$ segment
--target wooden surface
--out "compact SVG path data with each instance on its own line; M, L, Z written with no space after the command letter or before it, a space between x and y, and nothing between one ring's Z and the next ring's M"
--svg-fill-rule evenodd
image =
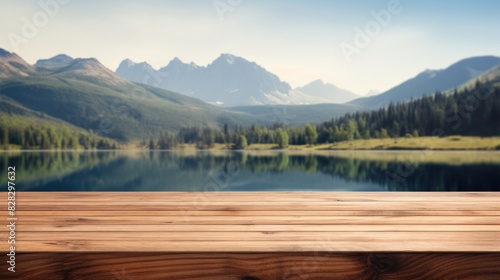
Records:
M440 253L350 253L346 254L332 253L218 253L188 254L144 253L135 252L133 253L25 253L18 256L16 274L8 273L6 269L0 270L0 279L89 280L147 280L151 279L166 280L191 280L195 279L212 280L311 280L316 279L365 280L411 280L415 279L438 280L463 280L467 279L490 280L500 280L500 254Z
M16 273L7 272L6 256L1 259L0 279L112 279L116 280L149 279L293 280L316 279L477 279L500 280L500 193L77 193L53 193L18 193L16 197ZM7 252L7 227L1 226L0 251ZM1 218L7 226L7 212L3 208ZM7 193L0 193L0 201L7 202Z
M33 193L18 193L16 199L16 249L17 253L30 252L166 252L170 253L287 252L500 252L500 193L282 193L161 193L77 192L69 193L53 192ZM6 227L2 226L0 251L8 251ZM7 211L2 211L2 219L6 225ZM7 202L6 193L1 193L1 200Z

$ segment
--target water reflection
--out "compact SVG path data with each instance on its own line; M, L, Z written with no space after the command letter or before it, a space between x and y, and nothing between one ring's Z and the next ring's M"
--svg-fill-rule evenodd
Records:
M18 191L305 191L309 190L316 191L500 191L500 153L435 153L428 155L407 154L400 152L385 153L367 152L320 152L312 154L305 154L290 152L203 152L189 151L179 152L157 151L153 152L145 151L115 151L95 152L13 152L0 154L1 170L7 170L7 166L16 166ZM2 182L7 182L6 171L1 176Z

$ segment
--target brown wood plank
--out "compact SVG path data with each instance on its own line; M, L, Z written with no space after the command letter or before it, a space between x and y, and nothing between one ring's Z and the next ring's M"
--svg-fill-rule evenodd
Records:
M26 211L20 210L16 212L17 217L22 218L26 216L67 216L70 212L72 216L81 217L117 216L210 216L282 216L286 215L307 216L437 216L500 216L500 211L486 211L466 210L420 211L392 210L385 210L371 211L363 210L341 211L303 211L299 210L287 211L213 211L199 211L193 210L175 211L139 211L123 210L85 211ZM0 219L7 218L6 212L0 213Z
M17 243L16 247L19 252L135 252L250 252L308 252L312 251L345 252L372 252L376 251L399 252L498 252L500 248L497 244L496 247L491 240L422 240L424 241L410 239L406 244L398 244L391 240L371 240L367 241L352 239L346 241L331 239L327 241L289 241L252 241L248 240L222 241L207 240L203 241L177 241L143 240L143 242L127 241L112 242L108 241L24 241Z
M165 241L277 241L311 241L326 242L330 240L344 241L355 240L363 242L378 241L397 242L408 242L414 240L440 242L441 240L452 239L456 241L480 240L492 242L492 247L500 247L500 234L497 232L428 232L424 235L417 235L413 232L209 232L143 232L139 231L135 232L119 232L52 232L48 233L40 232L20 232L17 237L23 242L28 241L62 241L66 242L73 241L131 241L142 242L146 240ZM1 241L6 241L6 237L2 237Z
M313 210L311 211L324 210L338 211L345 210L363 210L367 211L394 210L433 211L445 211L452 209L463 211L471 210L494 211L500 211L500 203L464 202L440 202L436 203L422 202L386 202L382 203L378 202L318 202L314 203L304 202L227 202L213 202L205 203L193 206L180 202L170 202L172 203L143 201L137 202L124 202L118 201L102 203L100 202L74 202L45 202L41 200L34 202L16 202L16 206L20 209L32 211L70 211L76 209L84 209L88 211L96 211L118 209L132 209L140 211L190 210L207 211L271 211L280 210L284 211L305 210Z
M91 217L67 215L63 216L44 216L42 220L39 216L24 216L18 220L21 225L44 225L49 224L54 226L77 225L185 225L289 225L401 225L500 225L500 216L300 216L290 213L289 215L267 216L260 216L256 217L252 216L191 216L187 215L173 216L103 216Z
M423 232L421 233L439 231L454 232L468 232L472 231L491 232L500 232L500 225L409 225L193 225L189 224L185 225L129 225L125 224L119 225L61 225L57 226L51 225L24 225L20 221L17 232L30 231L43 232L66 231L84 231L88 232L103 231L140 231L145 232L168 231L232 231L236 232L251 231L291 231L295 232L306 231L325 231L356 232L362 231L369 232L390 231Z
M137 279L222 280L266 280L270 279L291 280L323 279L340 280L350 279L363 280L373 279L396 280L421 279L435 280L452 279L476 279L493 280L500 279L500 254L484 253L479 254L435 253L352 253L345 254L323 253L256 253L250 254L224 253L188 254L142 253L40 253L18 254L17 273L11 273L4 269L0 270L0 279L49 279L54 280L73 279L77 280L96 279L130 280Z

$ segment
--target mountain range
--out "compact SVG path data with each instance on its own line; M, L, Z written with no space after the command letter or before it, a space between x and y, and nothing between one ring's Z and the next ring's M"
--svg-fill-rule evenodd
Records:
M376 108L387 105L392 102L402 102L428 95L438 91L446 91L460 86L474 79L494 67L500 64L500 58L493 56L483 56L464 59L444 69L438 70L425 70L414 77L382 93L371 91L366 97L361 97L347 90L339 88L332 84L317 80L299 88L293 88L277 76L254 62L229 54L224 54L205 67L190 63L184 63L176 57L166 66L157 70L146 62L135 63L127 59L122 62L116 71L118 75L128 80L158 87L191 96L212 104L227 107L246 107L250 105L299 105L333 103L339 104L346 103L364 108Z
M293 118L287 113L270 107L272 117L258 112L249 112L237 109L229 110L212 105L192 97L140 83L134 83L122 78L93 58L75 58L65 55L58 55L49 59L41 59L32 66L16 54L0 49L0 114L23 119L27 122L48 123L59 125L63 124L71 128L89 131L121 141L127 141L157 136L160 131L175 131L182 127L195 126L220 127L226 123L233 127L254 124L266 125L291 119L293 124L302 124L308 121L317 122L352 111L357 106L330 104L323 110L315 112L316 108L305 106L292 111L298 116L302 114L310 118Z
M158 87L197 98L211 104L228 107L254 105L271 105L275 104L288 105L296 105L330 103L343 103L354 99L358 96L346 90L338 88L331 84L326 84L321 81L315 81L303 87L292 89L290 85L282 80L276 75L257 64L240 57L229 54L223 54L206 66L199 66L193 63L183 63L179 58L175 58L166 66L156 70L146 62L136 63L128 59L124 60L119 66L116 73L127 80Z
M0 50L0 106L2 113L24 117L45 116L53 120L61 121L84 130L91 130L104 136L124 141L152 136L163 130L172 130L191 125L219 126L223 123L238 124L260 123L258 119L246 114L234 112L227 112L199 100L180 94L141 84L132 83L120 77L93 58L83 59L60 55L50 59L38 61L34 66L30 65L17 55Z
M474 86L477 80L494 85L500 85L500 58L491 56L476 57L463 60L443 70L428 70L382 94L348 101L356 97L350 92L319 80L302 87L293 89L278 77L257 64L235 56L224 54L206 67L183 63L178 59L172 60L166 67L156 70L146 63L135 63L129 60L122 61L116 73L107 68L94 58L74 58L63 54L47 59L42 59L31 65L16 54L0 49L0 117L11 116L22 118L27 122L46 123L83 131L91 131L123 142L157 136L160 131L175 131L182 127L193 126L222 127L225 123L233 127L255 124L267 125L278 122L290 125L298 125L323 122L342 115L382 107L392 102L402 102L435 92ZM326 100L338 102L350 101L344 104L323 104ZM166 90L159 87L168 87L173 90ZM234 107L215 106L214 104L229 106Z

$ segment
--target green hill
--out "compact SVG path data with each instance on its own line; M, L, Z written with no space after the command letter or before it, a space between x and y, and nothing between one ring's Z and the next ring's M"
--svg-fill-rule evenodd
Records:
M20 105L6 97L0 95L0 130L1 148L6 149L17 149L21 148L28 149L80 149L78 148L92 149L96 148L105 149L113 148L117 147L117 143L105 137L101 137L90 131L85 130L58 119L54 118L43 113L31 110Z

